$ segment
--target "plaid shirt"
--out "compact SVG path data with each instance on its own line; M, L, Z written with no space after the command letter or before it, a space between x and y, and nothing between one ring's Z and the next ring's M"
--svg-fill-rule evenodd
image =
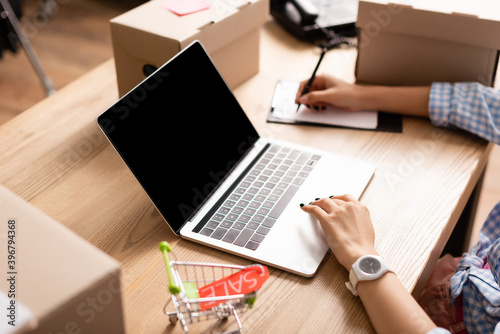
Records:
M463 256L450 283L450 293L453 303L458 295L463 294L463 310L464 322L469 333L493 333L496 325L500 320L500 287L498 283L500 278L500 202L498 202L488 216L480 232L479 241L472 249L470 253ZM484 269L486 262L489 265L490 269Z
M500 334L500 219L500 203L499 201L490 213L481 230L478 244L474 246L469 254L464 254L450 283L450 294L454 304L456 297L463 294L463 310L464 322L469 333L491 333ZM434 125L442 127L457 127L475 134L489 141L500 144L500 92L490 87L483 86L478 83L434 83L431 88L429 107L430 118ZM437 328L428 332L433 334L450 333L446 330ZM491 269L484 269L486 262Z
M463 295L463 316L465 325L469 334L480 333L491 333L500 334L500 287L498 282L500 281L500 200L489 214L480 232L479 241L472 249L470 253L464 255L459 263L455 273L451 278L450 287L450 293L453 304L456 298L461 294ZM450 332L441 328L436 328L428 332L428 334L445 334ZM484 268L487 262L489 269Z
M452 84L448 83L432 83L429 104L429 108L430 118L433 124L440 127L457 127L475 134L489 141L500 144L500 92L490 87L484 86L478 83L469 82Z

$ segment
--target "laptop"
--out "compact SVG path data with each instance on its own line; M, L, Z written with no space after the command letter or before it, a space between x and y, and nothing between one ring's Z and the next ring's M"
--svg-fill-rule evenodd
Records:
M372 177L375 167L370 163L337 155L288 142L260 136L228 87L199 41L194 41L143 81L97 118L98 125L140 183L174 233L181 237L265 264L307 277L314 275L329 248L318 222L300 209L300 203L308 203L319 197L348 193L359 198Z

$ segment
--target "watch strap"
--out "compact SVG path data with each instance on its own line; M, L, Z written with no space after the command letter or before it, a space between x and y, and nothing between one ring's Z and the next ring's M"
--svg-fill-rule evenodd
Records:
M349 275L349 281L345 282L345 284L348 290L355 296L359 296L358 292L357 292L356 288L358 281L358 279L356 274L351 268Z

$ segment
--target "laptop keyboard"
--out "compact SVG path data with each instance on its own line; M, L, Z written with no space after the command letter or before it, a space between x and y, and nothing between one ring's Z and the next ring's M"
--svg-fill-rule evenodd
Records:
M313 169L321 156L286 147L275 145L271 145L268 149L236 187L233 191L202 228L199 233L208 237L220 240L255 251L263 241L287 205Z

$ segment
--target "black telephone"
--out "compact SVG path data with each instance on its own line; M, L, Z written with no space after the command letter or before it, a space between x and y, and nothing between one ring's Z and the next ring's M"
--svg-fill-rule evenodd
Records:
M270 5L270 12L274 19L293 35L303 40L314 42L321 40L331 40L340 36L351 37L356 36L357 32L355 25L357 14L358 0L271 0Z

